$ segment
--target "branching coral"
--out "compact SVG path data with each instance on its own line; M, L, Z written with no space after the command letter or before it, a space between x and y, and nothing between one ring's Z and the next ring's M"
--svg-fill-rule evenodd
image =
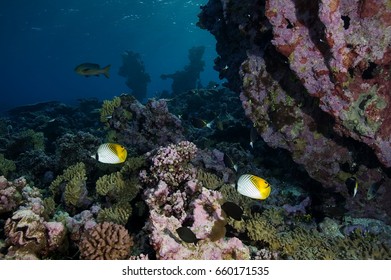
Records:
M141 177L145 182L156 183L160 181L160 180L166 182L168 185L177 186L183 182L194 178L195 176L194 172L191 168L188 163L190 159L194 156L197 151L197 147L192 143L188 141L181 141L176 145L172 144L166 147L160 147L156 154L152 159L152 165L149 170L151 175L147 177L145 172L141 173Z
M109 208L101 209L98 214L97 219L98 222L112 222L116 224L125 225L127 222L132 213L132 208L130 204L125 202L121 202L114 205Z
M123 226L112 223L104 222L105 223L98 224L94 227L86 231L82 237L79 245L81 258L95 260L101 259L108 260L117 260L129 257L131 248L133 244L132 239L127 230Z
M80 162L64 170L63 174L59 176L53 181L49 187L53 195L58 195L56 194L61 193L65 203L68 206L78 207L78 206L82 205L87 194L86 183L86 172L84 163Z
M0 153L0 175L7 176L9 172L11 172L15 171L16 167L14 162L5 158L4 156L5 155Z
M208 189L214 189L218 188L223 185L223 181L218 177L215 174L203 171L202 169L199 169L198 168L196 177L202 186Z
M339 234L330 235L330 231L324 232L320 232L314 227L307 227L302 224L298 224L295 228L291 229L286 227L282 218L282 212L278 213L271 209L264 211L262 215L256 214L252 215L252 218L247 221L229 221L239 232L246 233L249 238L252 242L261 242L265 248L277 253L281 258L304 259L366 259L370 258L379 259L390 259L390 249L374 237L360 235L343 237Z
M114 97L113 100L104 100L102 106L100 114L100 121L104 123L107 123L110 118L111 118L113 113L115 109L121 105L121 99L118 97Z

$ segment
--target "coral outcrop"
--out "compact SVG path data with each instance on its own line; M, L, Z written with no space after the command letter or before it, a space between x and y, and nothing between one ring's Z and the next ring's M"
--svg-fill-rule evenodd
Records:
M132 94L141 102L146 98L147 94L147 86L150 81L150 75L145 71L145 67L140 54L130 51L125 51L122 55L122 59L123 63L119 70L119 75L126 78L126 85L132 90Z
M79 245L81 258L93 260L117 260L129 257L131 248L133 244L132 239L127 230L123 226L112 223L104 222L105 223L98 224L94 227L86 231L82 237Z
M237 238L224 238L225 217L221 208L222 196L220 192L206 189L195 179L196 171L189 161L194 157L197 149L193 143L186 141L174 145L170 145L166 147L161 147L151 159L152 164L149 170L140 173L141 179L148 187L144 193L146 202L150 209L150 216L146 227L150 232L150 239L158 259L249 259L249 249ZM187 243L178 236L177 229L187 225L194 233L197 239L193 244Z
M172 94L179 94L184 92L190 90L201 87L200 78L200 74L204 69L205 63L202 58L205 50L205 46L197 46L199 47L194 47L189 50L188 56L189 60L189 64L185 66L183 70L177 71L172 74L162 74L161 77L163 79L168 79L168 78L173 80L172 87Z
M282 148L290 151L294 161L304 167L310 176L327 188L333 189L346 198L348 211L356 215L366 214L390 222L391 208L387 202L391 197L389 173L391 149L390 142L389 102L391 53L390 7L386 1L312 1L285 1L271 0L227 1L211 0L203 7L198 25L209 30L216 37L219 56L215 62L221 77L227 78L229 87L239 92L244 110L265 142L273 148ZM387 190L376 202L366 200L366 194L372 185L382 180ZM360 190L355 199L351 199L345 184L346 179L353 176L358 180Z
M120 96L121 101L121 105L115 108L109 120L108 120L110 139L120 143L127 147L132 148L138 154L144 153L158 147L183 140L183 129L179 119L168 111L166 100L160 100L150 99L144 106L132 96L124 94Z

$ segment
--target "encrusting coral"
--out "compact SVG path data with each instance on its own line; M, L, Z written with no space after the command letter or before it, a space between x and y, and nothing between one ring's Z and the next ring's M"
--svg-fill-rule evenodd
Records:
M93 260L114 260L125 259L129 257L131 248L133 245L133 241L127 230L123 226L107 222L98 224L85 232L82 237L79 246L81 258Z

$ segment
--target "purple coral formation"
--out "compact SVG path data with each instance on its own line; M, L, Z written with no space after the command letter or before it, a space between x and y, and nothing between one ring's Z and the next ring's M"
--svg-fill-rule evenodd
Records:
M150 168L151 175L149 177L145 177L146 173L142 173L142 179L143 178L156 183L160 181L163 181L172 186L177 186L181 183L187 180L193 179L195 175L186 163L192 158L193 158L197 151L197 147L192 143L188 141L182 141L175 145L171 144L166 147L160 147L155 155L152 159L152 164Z
M11 182L7 180L4 176L0 176L0 213L3 213L12 211L16 209L19 205L22 199L21 191L26 184L26 180L22 177Z
M150 209L150 216L146 228L151 232L150 239L158 259L249 259L249 250L238 238L220 238L215 241L211 241L211 233L214 226L224 219L221 208L222 196L220 192L206 189L200 186L194 175L193 168L189 162L195 155L196 149L195 145L187 141L183 141L176 145L160 148L155 156L151 157L152 165L150 170L141 173L141 179L150 186L144 193L146 202ZM199 240L197 245L187 244L179 238L176 232L185 222L189 223L189 227ZM172 173L178 175L173 177L164 175Z
M245 113L252 121L265 142L271 147L286 149L290 152L294 161L304 167L310 176L327 188L332 188L345 197L348 210L353 214L366 214L390 222L391 208L388 202L391 197L390 189L376 202L366 200L366 193L372 184L384 178L384 186L391 185L386 168L391 166L390 125L390 75L391 55L390 41L391 9L386 0L372 1L311 1L297 0L285 1L269 0L261 3L255 0L241 1L236 0L230 1L211 0L202 9L199 26L211 31L216 38L219 57L216 61L216 68L222 76L228 79L228 84L233 90L240 91L240 96ZM345 185L345 180L352 175L357 178L361 189L353 201Z
M111 129L115 130L117 140L126 146L131 147L139 152L144 153L158 147L183 140L183 129L180 120L169 112L167 107L166 100L162 99L158 100L150 99L144 106L132 96L128 95L121 95L121 105L115 109L108 123Z
M387 0L368 0L364 1L352 0L345 1L333 0L313 1L309 6L308 1L282 1L270 0L266 2L266 15L273 27L274 38L272 42L281 53L289 59L290 68L297 76L310 95L319 98L319 108L333 116L336 130L343 135L350 137L366 144L374 150L379 160L387 167L391 167L390 104L391 98L389 94L391 87L389 80L391 61L390 32L391 20L391 8ZM287 28L288 21L293 27Z

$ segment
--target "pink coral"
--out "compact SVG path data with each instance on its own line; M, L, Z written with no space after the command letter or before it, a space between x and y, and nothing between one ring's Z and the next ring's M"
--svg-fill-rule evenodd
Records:
M172 186L177 186L181 183L187 180L194 178L195 174L187 164L190 159L193 158L197 151L197 147L192 143L188 141L182 141L175 145L173 144L166 147L160 147L155 155L152 159L152 165L150 168L149 177L145 171L140 174L143 181L146 182L156 183L161 180Z
M59 222L44 222L44 225L46 229L47 237L47 246L48 246L47 250L52 251L54 251L63 246L63 243L66 236L67 231L63 223Z
M9 212L14 210L18 207L21 202L22 198L21 193L22 188L26 185L26 179L22 177L15 180L11 182L7 180L4 176L0 176L0 213L2 213Z
M71 239L75 241L79 241L84 231L92 228L97 224L94 218L92 211L88 210L85 210L80 213L72 217L66 217L65 222L67 228L70 233L70 235Z
M188 167L180 169L180 175L173 181L166 182L164 177L160 177L161 174L176 173L177 169L171 167L178 163L182 166L186 166L196 150L195 145L185 141L177 146L171 145L165 148L161 148L153 158L153 164L148 173L143 173L143 181L149 183L159 181L144 191L145 200L150 209L150 216L146 228L151 232L150 241L159 259L244 259L249 258L249 249L237 238L221 238L214 242L210 241L212 230L216 222L224 220L221 207L222 197L221 193L201 187L197 179L193 178L194 170ZM176 231L186 221L192 221L190 228L199 240L197 245L183 243ZM186 156L178 154L179 147L187 147ZM168 160L162 155L170 155ZM175 181L180 177L181 181Z

